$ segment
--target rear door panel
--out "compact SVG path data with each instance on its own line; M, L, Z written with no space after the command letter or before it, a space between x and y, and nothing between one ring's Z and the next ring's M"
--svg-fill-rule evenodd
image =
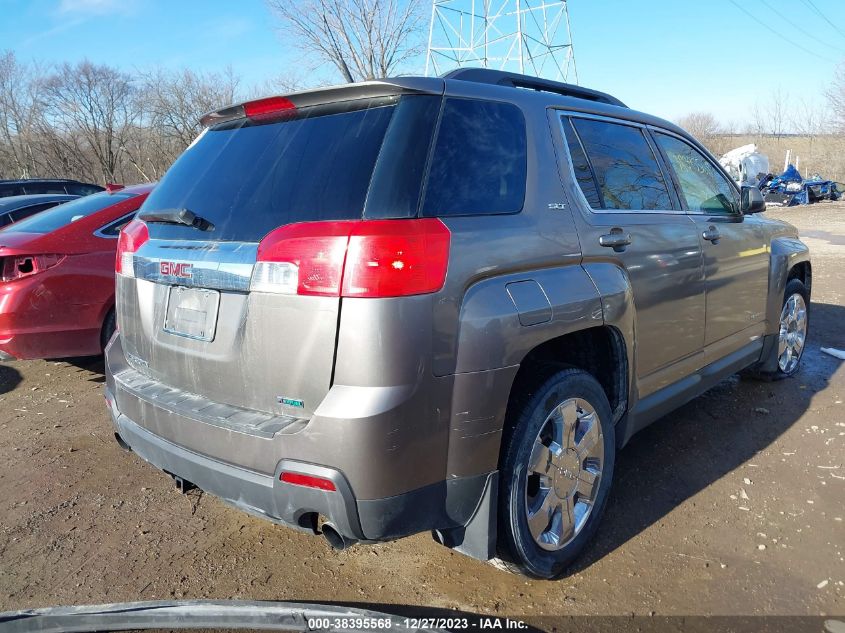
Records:
M564 167L565 181L570 182L566 192L575 208L573 213L585 262L612 263L624 271L632 288L635 313L635 367L641 398L700 368L703 358L705 297L700 244L694 222L681 210L674 208L671 187L664 187L665 195L644 193L641 198L653 208L600 208L599 181L593 179L594 167L582 164L583 154ZM607 173L619 165L637 165L612 138L585 150L594 157L603 157L602 169ZM625 192L640 188L658 190L660 185L644 172L626 188L609 180L607 185ZM633 129L643 132L643 127L628 122L592 117L572 117L596 125L609 125L626 130L626 136ZM569 128L560 127L568 154L585 151ZM630 236L630 244L617 249L601 245L602 238L616 233ZM652 149L653 171L659 175L661 171ZM558 126L568 126L568 118L558 116ZM636 147L649 146L644 135ZM588 202L585 187L593 201ZM565 141L568 133L573 145ZM624 207L621 198L616 204Z

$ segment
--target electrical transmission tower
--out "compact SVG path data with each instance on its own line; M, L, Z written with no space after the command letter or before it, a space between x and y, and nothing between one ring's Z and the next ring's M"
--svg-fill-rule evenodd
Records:
M426 62L426 75L440 75L457 67L478 66L522 73L560 81L579 83L571 37L567 0L433 0L428 48Z

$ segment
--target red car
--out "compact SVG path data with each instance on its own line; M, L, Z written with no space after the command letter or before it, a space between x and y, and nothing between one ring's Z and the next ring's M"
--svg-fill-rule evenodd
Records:
M31 216L0 231L0 359L56 358L100 354L114 331L115 280L114 263L119 231L134 215L153 188L153 184L143 184L89 195Z

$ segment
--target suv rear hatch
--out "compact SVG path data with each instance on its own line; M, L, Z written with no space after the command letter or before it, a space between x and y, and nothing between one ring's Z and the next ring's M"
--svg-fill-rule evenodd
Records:
M145 202L137 219L122 232L118 254L117 309L119 330L126 359L135 371L134 388L143 389L145 381L169 388L168 402L196 402L204 414L238 417L238 410L290 417L309 418L331 387L341 298L340 278L346 250L363 219L407 218L416 216L425 162L441 100L439 95L414 94L386 83L380 89L388 95L351 95L342 89L297 97L262 99L205 116L209 126L179 158ZM413 224L414 238L426 243L442 228L419 220ZM343 280L344 290L366 296L353 282L368 273L364 270Z

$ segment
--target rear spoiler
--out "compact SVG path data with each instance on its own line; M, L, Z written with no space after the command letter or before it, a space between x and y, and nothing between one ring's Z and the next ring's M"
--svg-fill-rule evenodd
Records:
M290 110L339 102L407 94L421 94L444 95L445 83L442 78L429 78L409 77L372 81L320 88L281 96L273 96L232 105L207 113L200 118L200 125L207 127L228 120L245 117L251 108L269 113L265 106L273 104L275 111Z

